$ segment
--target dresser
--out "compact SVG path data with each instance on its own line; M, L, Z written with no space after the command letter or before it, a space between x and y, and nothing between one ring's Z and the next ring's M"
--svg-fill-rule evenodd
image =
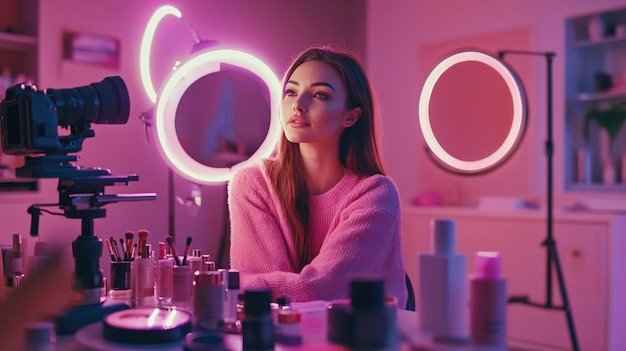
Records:
M555 210L553 230L557 250L572 311L579 344L581 350L626 350L626 258L626 215L582 212L561 212ZM474 208L448 207L404 207L403 212L402 236L404 263L417 293L419 292L418 267L418 254L424 252L432 252L430 228L430 221L434 218L448 218L456 221L457 252L466 255L468 275L473 272L473 256L475 251L498 251L502 254L503 274L508 281L508 296L527 295L531 302L546 303L547 265L547 249L542 244L547 235L546 210L486 210ZM507 344L522 348L555 350L572 348L564 310L550 310L517 303L507 305ZM561 305L561 295L555 270L552 276L552 300L555 305Z

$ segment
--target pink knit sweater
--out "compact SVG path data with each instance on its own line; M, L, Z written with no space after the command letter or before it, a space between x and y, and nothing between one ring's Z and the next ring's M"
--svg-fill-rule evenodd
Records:
M349 172L330 190L323 194L311 196L311 216L314 259L297 274L289 258L295 255L294 243L281 205L262 164L239 170L228 185L228 201L231 219L231 268L241 271L241 289L259 286L269 286L274 296L288 296L292 301L331 300L349 297L350 281L357 277L378 277L383 279L386 292L398 298L400 309L406 305L407 293L401 247L401 207L397 190L390 178L380 175L361 178Z

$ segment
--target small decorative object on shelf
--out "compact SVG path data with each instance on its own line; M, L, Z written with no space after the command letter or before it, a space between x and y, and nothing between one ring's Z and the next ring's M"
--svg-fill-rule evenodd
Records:
M588 34L590 40L598 40L604 37L605 29L606 29L604 21L600 15L595 15L590 18L587 24L587 28Z

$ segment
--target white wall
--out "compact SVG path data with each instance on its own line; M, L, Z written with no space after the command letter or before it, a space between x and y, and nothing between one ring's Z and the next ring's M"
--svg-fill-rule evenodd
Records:
M543 144L546 138L546 76L545 61L541 57L511 58L517 64L526 65L530 74L521 78L527 90L529 106L529 126L519 151L502 167L488 174L470 177L449 174L434 166L423 150L425 143L419 131L417 110L419 94L426 76L418 67L432 65L436 62L419 62L420 47L434 43L456 40L467 46L475 45L472 38L520 28L526 29L531 33L528 42L523 44L512 42L496 49L512 49L555 52L553 81L554 121L554 184L555 206L567 206L583 197L606 198L623 197L618 193L564 192L564 152L565 95L564 91L565 41L565 18L592 12L626 6L624 0L582 0L516 1L402 0L385 1L369 0L367 15L367 48L368 66L373 83L378 92L382 112L385 141L384 153L391 176L396 180L404 202L408 204L415 195L430 190L440 191L451 204L473 205L481 195L502 196L517 196L541 202L545 201L546 181L546 160Z

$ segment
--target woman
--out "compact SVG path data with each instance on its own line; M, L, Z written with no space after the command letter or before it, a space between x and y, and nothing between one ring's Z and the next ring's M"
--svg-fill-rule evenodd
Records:
M274 296L288 296L292 301L331 300L349 297L350 281L357 277L378 277L384 279L385 291L398 298L399 306L405 306L407 298L400 234L400 204L397 190L392 180L384 175L376 140L373 97L369 83L361 64L354 55L323 47L312 47L299 55L285 73L281 121L284 132L275 157L237 172L229 184L229 207L231 219L231 268L240 270L242 289L260 286L269 286Z

